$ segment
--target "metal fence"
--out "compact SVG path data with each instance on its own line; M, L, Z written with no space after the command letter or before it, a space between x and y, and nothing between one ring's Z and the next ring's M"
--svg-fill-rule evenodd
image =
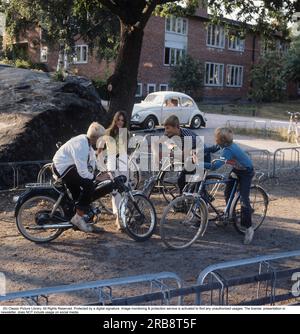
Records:
M24 179L28 182L32 182L36 181L37 176L40 169L43 165L50 162L49 160L41 160L39 161L32 161L14 162L0 163L0 170L6 174L5 180L5 184L0 184L0 190L10 190L19 188L23 185L21 180ZM26 173L26 176L23 175Z
M277 177L283 172L295 172L300 170L300 146L296 147L282 148L280 148L275 151L273 155L272 177Z
M171 285L166 284L171 282L177 286L177 288L182 288L183 282L177 274L170 272L163 272L159 273L150 274L103 280L66 285L50 287L19 292L11 293L4 296L0 296L0 302L5 302L15 300L24 300L30 304L37 305L48 305L50 296L61 294L72 293L80 291L91 291L97 294L97 303L102 305L111 304L113 299L115 299L113 292L113 287L128 287L129 285L147 283L151 294L154 290L158 290L167 300L168 296L168 292L171 288ZM177 303L179 306L182 302L182 298L178 296Z
M281 268L278 264L276 268L275 261L290 260L293 258L300 257L300 250L295 251L280 253L233 261L229 261L212 265L201 271L195 285L187 286L183 286L183 282L177 274L168 272L135 276L91 282L39 289L20 292L10 293L5 296L0 296L0 302L5 302L19 300L24 300L30 304L39 305L49 305L49 300L54 294L73 293L77 291L92 291L97 293L97 301L88 305L142 305L142 304L158 302L163 305L174 305L172 301L177 300L176 305L188 304L197 305L214 305L214 292L217 291L217 300L216 305L229 305L229 288L244 288L244 296L251 290L247 287L251 284L256 284L255 295L247 300L245 298L234 305L273 305L279 302L300 303L300 280L294 284L294 288L287 287L282 294L282 289L278 290L280 280L286 279L290 282L293 274L297 273L297 277L300 278L300 267L286 268ZM120 286L124 288L136 283L146 283L150 284L150 292L141 294L134 293L130 296L123 297L113 294L113 287ZM230 269L231 270L251 265L258 265L258 272L254 274L243 276L230 276L225 277L222 271ZM262 283L266 283L266 289L261 289ZM207 298L205 303L203 296L205 293ZM210 278L210 282L206 284L207 278ZM190 297L186 302L185 297ZM174 284L167 284L167 281Z
M247 150L248 155L252 158L256 170L263 173L267 177L273 178L281 176L286 172L296 172L300 171L300 146L295 147L284 147L278 149L273 153L265 149L261 150L259 149ZM47 160L43 160L39 161L34 161L14 162L0 163L0 169L3 175L4 170L6 175L6 184L0 184L0 191L19 189L26 183L31 182L36 182L38 173L41 167L45 164L51 162ZM230 170L227 168L222 168L221 172L227 173ZM149 178L150 173L145 173Z

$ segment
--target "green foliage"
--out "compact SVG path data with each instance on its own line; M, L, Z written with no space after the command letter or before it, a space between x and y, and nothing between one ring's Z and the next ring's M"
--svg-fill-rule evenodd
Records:
M181 59L180 63L172 68L171 73L171 77L170 84L173 89L193 96L196 98L200 97L199 91L203 84L204 71L203 64L198 61L193 59L191 56L187 55L187 56Z
M286 72L287 76L290 80L299 81L300 81L300 36L296 37L298 38L295 38L287 55L286 60Z
M287 79L284 61L284 57L277 51L267 51L261 58L259 63L255 65L251 72L251 78L253 82L253 87L251 88L250 95L251 98L258 102L279 102L284 100L287 96L286 87Z
M64 81L65 77L64 72L61 70L57 71L53 74L53 79L56 81L60 81L60 82Z
M97 78L93 80L92 79L93 84L95 87L98 93L101 98L101 99L105 100L109 100L110 98L109 93L107 89L107 80L99 79L101 78Z
M27 69L31 69L32 67L32 63L30 61L22 59L16 59L14 63L15 67L20 68Z

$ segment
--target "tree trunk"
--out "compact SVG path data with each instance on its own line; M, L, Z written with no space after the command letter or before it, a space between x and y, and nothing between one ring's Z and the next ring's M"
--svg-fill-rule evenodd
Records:
M63 71L64 65L64 44L60 43L59 48L59 52L57 66L57 72Z
M121 22L121 27L120 46L118 56L116 61L114 73L108 80L108 90L110 90L109 118L112 118L115 113L120 110L125 110L128 116L128 122L130 120L135 98L140 57L144 33L142 29L134 28Z

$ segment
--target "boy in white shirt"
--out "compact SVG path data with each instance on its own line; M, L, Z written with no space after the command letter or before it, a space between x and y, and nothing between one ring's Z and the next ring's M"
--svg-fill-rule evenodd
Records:
M92 227L86 223L83 217L85 213L89 210L89 206L94 192L94 172L96 164L96 159L95 152L93 148L100 137L104 135L105 128L95 121L90 126L86 134L79 135L71 139L60 147L53 158L53 170L56 175L64 181L71 193L73 198L76 202L76 213L70 222L84 232L92 232Z

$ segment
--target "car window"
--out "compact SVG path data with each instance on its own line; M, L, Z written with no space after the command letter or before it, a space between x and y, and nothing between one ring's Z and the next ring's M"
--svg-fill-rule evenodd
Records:
M155 94L149 94L144 101L144 103L149 103L162 104L163 100L163 97L161 95Z
M194 105L193 101L190 99L186 97L183 97L182 100L182 107L189 108L189 107L193 107Z
M175 108L180 106L179 98L177 97L171 97L167 99L166 99L164 103L164 107L171 108Z

